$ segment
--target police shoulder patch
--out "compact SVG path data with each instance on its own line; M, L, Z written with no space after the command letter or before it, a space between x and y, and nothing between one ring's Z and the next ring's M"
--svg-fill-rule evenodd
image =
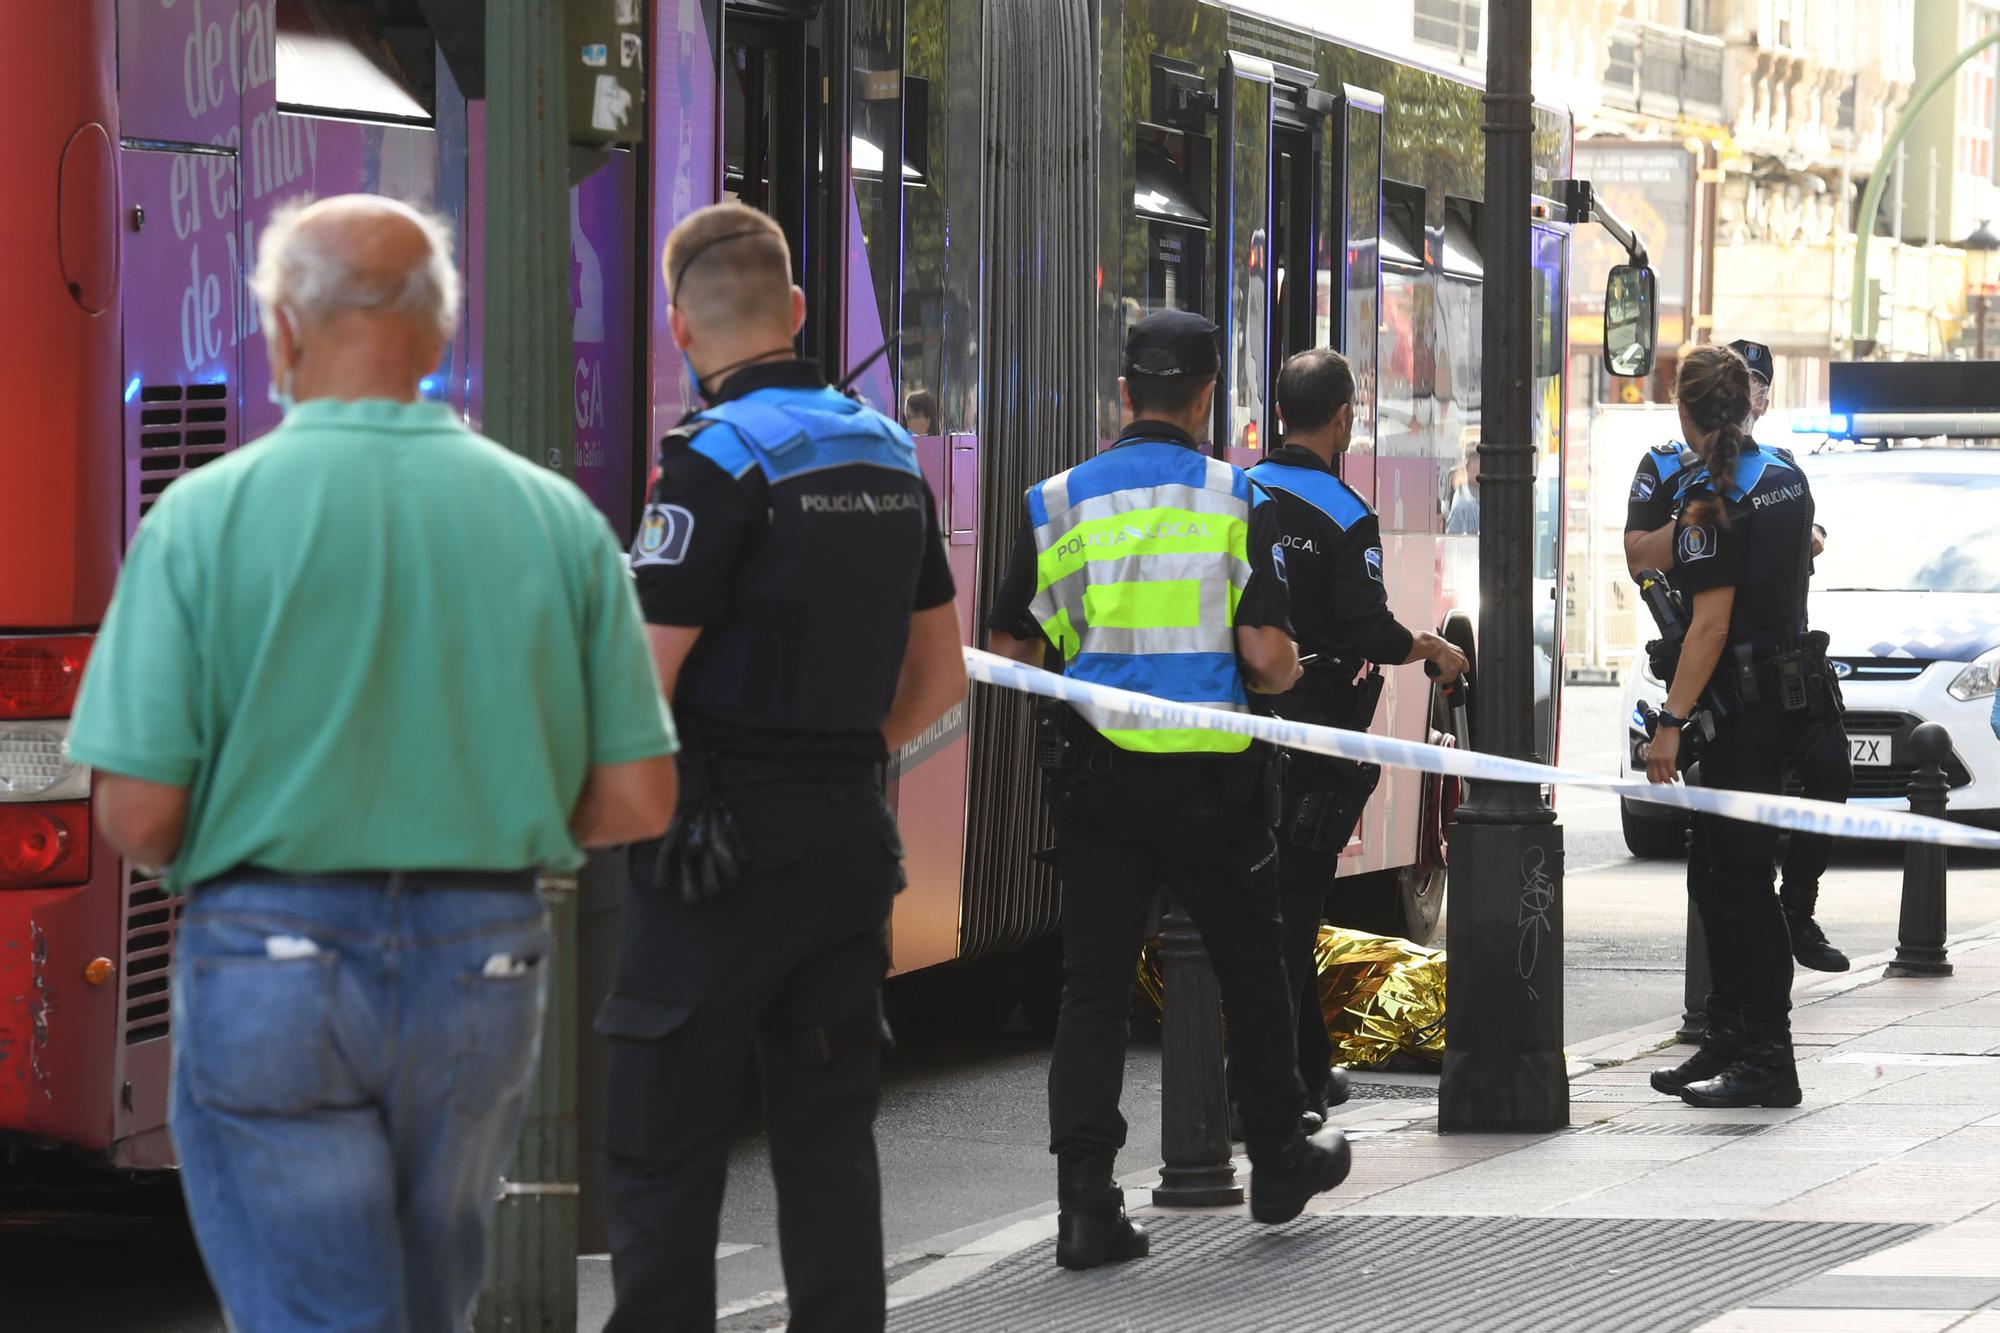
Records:
M1380 546L1367 548L1364 554L1364 563L1369 577L1380 583L1384 581L1383 566L1383 551Z
M1630 497L1637 501L1645 501L1650 499L1654 493L1657 485L1656 480L1652 475L1642 470L1635 476Z
M683 506L672 504L649 504L643 513L631 555L631 565L635 568L648 565L679 565L685 560L695 526L695 516Z
M1713 526L1705 524L1691 524L1681 529L1677 545L1677 559L1684 564L1712 557L1716 549L1716 535Z

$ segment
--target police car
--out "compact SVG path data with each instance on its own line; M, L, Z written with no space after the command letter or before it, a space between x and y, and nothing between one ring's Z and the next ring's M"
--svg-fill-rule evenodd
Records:
M1915 769L1910 737L1918 724L1931 720L1945 726L1954 744L1945 766L1951 817L2000 828L2000 748L1991 725L2000 673L2000 448L1910 447L1865 451L1834 446L1823 452L1795 454L1809 478L1827 545L1816 562L1809 603L1811 626L1830 635L1829 654L1842 685L1854 781L1851 803L1907 810L1907 788ZM1635 856L1681 856L1685 815L1662 806L1626 800L1623 812L1624 839ZM1644 777L1639 701L1659 705L1667 691L1649 672L1642 656L1628 673L1622 775Z

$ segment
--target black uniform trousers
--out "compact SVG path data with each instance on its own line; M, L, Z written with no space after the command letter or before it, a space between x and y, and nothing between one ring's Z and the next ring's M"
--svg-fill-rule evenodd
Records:
M791 1328L798 1333L849 1333L883 1328L885 1292L878 1170L873 1135L884 1033L879 1010L888 914L902 877L896 825L873 782L744 786L727 797L749 851L750 868L728 896L690 908L651 887L658 842L633 847L616 986L597 1024L610 1039L607 1131L609 1212L616 1304L609 1333L668 1333L713 1329L716 1308L715 1256L730 1134L738 1122L736 1105L753 1049L760 1060Z
M1774 888L1777 827L1695 813L1688 866L1688 889L1702 923L1711 969L1710 1005L1740 1011L1753 1034L1776 1037L1788 1035L1792 965L1789 931ZM1702 754L1696 775L1704 787L1768 794L1782 794L1785 772L1801 759L1821 728L1801 714L1786 714L1767 707L1739 706L1737 714L1720 726Z
M1842 803L1848 800L1853 783L1848 737L1843 726L1837 721L1825 725L1797 767L1804 797ZM1810 917L1816 909L1820 881L1828 865L1834 840L1829 836L1795 831L1791 835L1782 868L1780 891L1782 906L1789 913Z
M1316 1109L1325 1103L1333 1050L1321 1005L1316 954L1317 938L1337 869L1339 847L1307 848L1285 840L1281 823L1278 841L1284 962L1295 1005L1295 1046L1298 1069L1310 1106Z
M1050 777L1049 793L1063 894L1061 923L1065 978L1049 1077L1051 1151L1072 1158L1114 1152L1124 1145L1127 1125L1119 1110L1132 992L1149 912L1160 887L1167 887L1197 926L1221 988L1231 1077L1253 1163L1290 1145L1305 1105L1293 1051L1294 1012L1283 966L1275 846L1254 794L1227 800L1215 775L1222 761L1194 756L1151 757L1119 752L1102 775L1084 771Z

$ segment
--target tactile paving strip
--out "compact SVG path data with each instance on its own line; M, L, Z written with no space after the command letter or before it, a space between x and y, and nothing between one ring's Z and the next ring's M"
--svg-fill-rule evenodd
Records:
M1278 1228L1260 1228L1238 1217L1175 1216L1146 1219L1153 1238L1151 1258L1074 1275L1055 1268L1052 1241L1034 1246L951 1288L890 1313L890 1333L1102 1333L1110 1329L1154 1333L1326 1329L1466 1330L1541 1333L1550 1329L1683 1330L1830 1268L1902 1241L1924 1228L1907 1225L1652 1219L1352 1216L1307 1217Z
M1657 1136L1730 1136L1739 1137L1757 1134L1771 1127L1768 1122L1751 1123L1718 1121L1703 1119L1698 1121L1676 1122L1648 1122L1621 1120L1601 1121L1575 1127L1570 1132L1577 1134L1600 1135Z

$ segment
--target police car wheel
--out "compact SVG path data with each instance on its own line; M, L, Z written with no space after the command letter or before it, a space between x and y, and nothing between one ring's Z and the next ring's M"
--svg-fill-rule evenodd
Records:
M1679 817L1669 817L1635 812L1635 802L1621 799L1621 824L1625 843L1633 856L1638 858L1671 860L1684 858L1686 851L1685 839L1686 819Z

